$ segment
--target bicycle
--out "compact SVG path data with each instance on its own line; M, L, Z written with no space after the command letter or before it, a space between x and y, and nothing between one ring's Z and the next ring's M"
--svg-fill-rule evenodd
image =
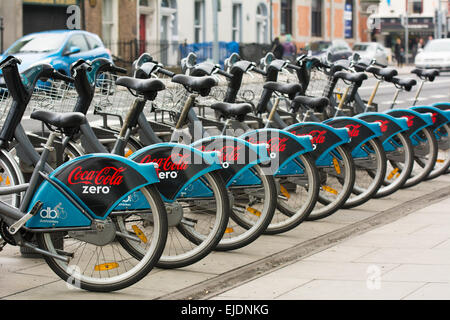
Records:
M70 284L89 291L105 292L123 289L135 283L144 277L152 270L162 253L167 236L167 217L161 197L154 186L158 181L154 164L141 165L119 156L96 154L74 159L59 167L49 174L45 167L57 135L66 130L70 130L86 121L84 115L77 113L60 114L54 113L41 114L32 112L31 117L44 122L52 131L49 136L28 183L22 183L0 188L1 195L9 195L24 194L18 208L0 200L0 223L1 247L7 244L26 247L42 255L49 266L59 277ZM18 75L17 65L21 61L11 56L3 60L0 64L6 82L18 85L8 87L8 93L13 99L10 110L22 110L24 90L32 90L38 80L52 78L68 81L71 79L54 70L50 65L42 65L37 73L24 73L21 79ZM136 190L141 190L151 207L136 214L141 218L133 224L137 232L131 234L121 232L119 225L125 223L123 213L113 212L115 205ZM138 261L118 244L124 237L134 241L145 254ZM0 134L0 144L4 148L12 139L3 128ZM21 120L12 116L15 112L9 112L4 123L11 124ZM138 226L139 222L148 224L150 233L141 232ZM37 240L37 246L29 241L34 235ZM102 198L98 196L97 191L103 192ZM1 162L3 169L7 162Z
M161 171L172 171L161 167L158 171L158 176L161 176L160 183L156 187L167 205L168 217L170 225L170 240L166 245L165 250L156 265L163 267L175 267L184 266L200 260L210 252L223 233L228 219L228 198L220 178L215 171L220 169L219 160L216 155L206 154L184 146L175 145L167 146L156 145L151 147L150 153L165 155L172 161L174 167L180 168L186 163L192 162L189 174L181 175L177 181L180 185L180 193L193 184L200 184L206 188L210 187L210 194L202 196L206 199L209 199L212 205L216 204L216 208L200 219L201 215L195 219L196 209L189 204L195 200L185 196L183 200L178 194L172 194L167 199L167 192L170 188L170 182L162 177ZM92 148L94 153L111 153L97 139L89 124L86 120L78 126L64 132L60 143L64 146L71 141L75 145L78 138L82 136L88 146ZM95 84L97 68L115 69L107 59L98 59L92 66L78 62L73 67L80 68L74 80L70 80L82 94L88 91L83 80L88 74L80 69L85 67L92 71L89 75ZM132 203L122 203L114 210L128 212L127 219L131 221L135 219L133 211L149 208L145 198L141 193L137 192L137 200ZM124 130L120 132L113 147L113 154L122 155L127 138L130 134L128 129L132 121L129 116L124 123ZM149 80L142 89L142 94L152 97L165 88L159 80ZM121 244L132 254L138 258L143 254L132 240L124 239ZM78 99L74 110L87 112L86 103L91 100L85 95L81 94ZM29 92L23 92L13 100L21 99L25 100L20 110L25 110L33 90ZM28 153L36 157L40 156L25 135L21 141L28 141ZM134 106L130 111L130 115L139 112L139 108L143 107L142 99L136 99ZM15 127L9 124L3 127L3 132L16 139L17 135L11 134ZM10 110L11 116L19 122L22 116L14 110ZM185 237L184 234L194 234L198 241L194 243ZM38 65L29 70L31 74L42 66ZM190 215L183 219L183 210L187 210ZM38 109L36 112L45 115L47 111ZM18 71L14 70L16 78L20 78ZM12 83L6 79L8 87L12 87ZM51 172L52 168L46 165L47 172ZM124 234L135 230L123 230ZM178 240L175 244L173 240L177 236ZM82 154L84 149L78 148ZM191 197L199 196L191 193ZM32 164L36 164L32 158ZM176 155L182 154L181 158Z

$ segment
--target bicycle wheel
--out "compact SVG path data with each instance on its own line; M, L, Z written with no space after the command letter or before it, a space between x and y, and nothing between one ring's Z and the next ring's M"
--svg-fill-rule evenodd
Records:
M354 188L355 180L355 165L352 156L345 146L339 146L329 152L328 156L331 164L327 166L319 166L319 178L321 186L319 190L318 201L315 208L308 217L307 220L315 220L322 219L329 216L342 207L349 197Z
M382 185L373 198L379 198L387 196L393 193L401 188L411 174L414 159L412 145L410 139L406 137L403 133L399 133L383 143L383 147L386 153L387 161L386 175Z
M106 292L120 290L132 285L147 275L153 268L159 259L164 248L167 236L167 216L162 199L154 185L139 189L150 205L151 209L142 211L134 214L133 222L125 222L121 214L114 214L106 219L106 223L102 229L83 231L79 231L36 233L39 247L55 255L66 257L69 261L63 261L56 257L44 255L45 261L56 274L69 284L85 290L100 292ZM141 251L146 253L138 259L132 255L121 245L124 238L134 242L134 247L139 246ZM56 249L54 244L63 241L63 249ZM131 229L130 233L126 234L119 231ZM144 224L145 228L138 228L139 223Z
M296 227L306 219L314 208L316 204L320 185L319 175L313 159L307 154L302 154L295 160L297 165L302 169L303 173L295 176L278 177L276 180L278 185L278 193L277 210L272 220L265 233L266 234L279 234L290 230Z
M387 159L381 142L377 138L369 140L360 149L364 154L363 158L359 155L354 159L355 167L355 184L352 193L345 203L341 208L348 209L361 205L371 199L374 194L378 191L382 184L386 175Z
M13 157L6 153L0 152L0 188L6 188L10 187L24 183L24 178L17 165L14 161ZM21 194L12 194L0 196L0 200L14 207L18 208L20 204L21 200Z
M412 170L410 176L402 187L403 188L411 187L416 185L428 177L428 176L433 169L436 163L437 155L438 151L438 147L436 138L433 132L430 128L424 128L418 132L418 133L411 137L413 147L413 151L414 161Z
M438 153L435 166L426 179L433 179L441 175L441 174L445 174L450 167L450 140L449 138L450 128L447 123L445 125L434 131L437 140L438 146Z
M168 239L163 253L157 265L162 268L178 268L187 266L199 261L215 249L225 232L229 220L230 210L230 200L223 180L218 172L211 172L202 176L191 184L193 186L197 185L197 181L211 191L211 195L203 198L187 198L179 197L175 202L170 204L166 203L166 209L168 213L169 221L169 226Z
M215 250L223 251L239 249L255 241L266 229L271 222L275 211L277 198L277 190L275 180L272 175L268 175L264 174L263 169L258 164L249 169L249 173L261 183L246 186L230 186L228 189L232 206L230 213L230 218L226 229L221 241L220 241Z

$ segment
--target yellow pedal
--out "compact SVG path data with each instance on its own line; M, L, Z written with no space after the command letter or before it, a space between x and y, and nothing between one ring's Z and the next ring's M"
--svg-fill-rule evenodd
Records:
M446 161L442 159L437 159L436 162L439 163L443 163Z
M139 238L143 243L147 243L148 241L144 233L135 225L133 225L132 228L137 237L139 237Z
M333 194L336 195L338 195L338 191L328 186L324 186L326 185L322 186L323 190Z
M248 211L256 216L260 217L261 216L261 212L251 207L248 207L247 210Z
M127 158L134 153L133 152L131 149L130 149L126 152L125 157Z
M399 170L399 168L395 168L387 177L388 180L391 180L396 174Z
M119 266L119 264L115 262L111 262L113 263L106 263L98 265L95 266L94 270L97 271L107 271L118 268Z
M335 169L337 173L337 174L341 174L341 171L339 163L337 159L335 158L333 158L333 162Z
M283 195L288 199L290 198L290 195L286 188L284 186L280 185L280 190Z
M234 231L234 229L230 227L228 227L227 229L226 227L225 233L233 233Z

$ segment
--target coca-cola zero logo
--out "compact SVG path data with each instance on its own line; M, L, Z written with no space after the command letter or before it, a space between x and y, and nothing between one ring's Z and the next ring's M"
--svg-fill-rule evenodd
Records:
M166 179L170 178L174 179L178 177L178 171L185 171L188 167L190 162L189 159L189 154L182 154L172 153L170 156L157 158L152 158L152 155L147 155L139 162L144 163L157 163L158 167L157 171L159 179Z
M290 133L292 133L298 136L305 136L310 135L312 138L311 143L316 145L324 143L326 139L326 130L312 130L311 132L304 134L298 134L294 131Z
M380 124L380 128L381 132L386 132L388 130L388 126L389 120L376 120L375 122Z
M126 169L123 167L118 168L114 167L106 167L100 170L84 170L80 165L71 171L68 176L68 182L70 185L83 184L87 185L108 186L116 186L120 185L123 181L123 174Z
M408 127L412 127L414 123L414 120L415 116L411 116L412 115L408 116L404 116L407 118L407 123Z
M363 125L357 124L350 124L345 127L349 130L348 131L350 137L355 137L359 136L360 133L359 128Z

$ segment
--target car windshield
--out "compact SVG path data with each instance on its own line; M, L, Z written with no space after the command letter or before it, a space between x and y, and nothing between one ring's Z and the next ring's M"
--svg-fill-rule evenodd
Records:
M425 46L424 51L427 52L450 52L450 41L431 41Z
M368 51L373 50L373 47L369 45L365 44L357 44L353 46L353 50L356 51Z
M20 40L11 47L7 52L8 54L27 53L35 53L50 52L55 50L61 47L66 36L65 34L59 33L49 33L47 34L38 34L26 37Z
M309 45L309 50L316 51L324 51L330 47L331 45L331 43L329 42L314 42Z

